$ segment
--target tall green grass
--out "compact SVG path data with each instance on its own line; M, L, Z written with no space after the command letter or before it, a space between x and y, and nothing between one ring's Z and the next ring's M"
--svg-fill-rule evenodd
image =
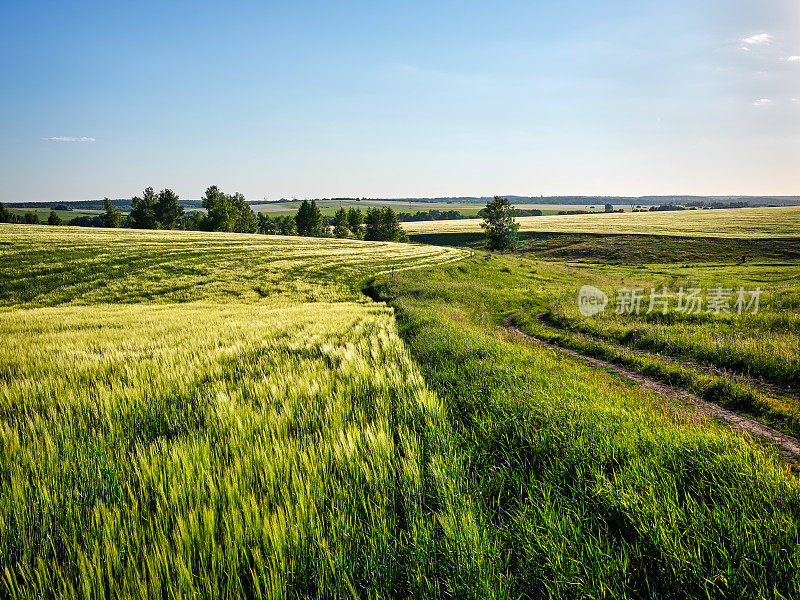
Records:
M706 400L747 416L800 439L800 405L791 397L776 395L774 391L756 387L752 381L733 378L720 372L704 370L697 365L677 362L663 356L633 351L623 346L611 345L595 338L562 330L554 331L527 314L516 317L516 323L522 331L536 337L596 358L618 364L673 386L689 391Z
M594 277L613 302L615 286L609 283L609 276L616 278L616 287L642 286L645 291L641 314L617 314L610 303L605 312L589 317L581 316L578 311L575 292L562 294L550 301L548 318L555 325L641 350L657 352L735 371L787 387L800 389L800 288L793 284L800 266L796 260L786 263L749 265L729 264L683 268L679 271L658 266L625 271L617 267L617 273L606 271L604 281ZM735 290L741 286L748 290L760 287L762 291L758 314L746 311L740 316L731 304L731 312L716 314L704 310L698 314L682 314L672 311L665 315L657 311L646 315L650 288L660 288L666 284L673 294L681 287L715 287L720 285Z
M495 572L494 550L477 523L441 402L428 390L397 335L392 311L362 299L357 286L366 273L451 259L456 253L402 245L288 239L274 242L253 236L208 236L175 232L82 231L65 228L1 227L2 271L11 285L2 287L0 324L0 598L146 597L229 598L502 595L502 580Z
M547 299L530 288L517 259L475 259L424 273L409 273L376 282L375 294L396 306L402 335L430 387L442 398L455 428L457 445L465 460L469 491L491 536L506 557L507 580L513 596L535 598L790 598L800 596L800 481L771 449L748 437L732 433L637 386L543 348L506 340L498 318L526 300L532 306Z
M97 231L68 228L0 226L0 597L7 598L150 597L189 598L373 597L544 598L612 597L785 598L800 596L800 483L769 447L723 429L601 371L505 338L498 320L513 309L535 310L550 303L583 276L579 267L481 255L447 265L465 252L409 245L182 232ZM359 292L365 279L384 271L371 293L394 305L373 304Z

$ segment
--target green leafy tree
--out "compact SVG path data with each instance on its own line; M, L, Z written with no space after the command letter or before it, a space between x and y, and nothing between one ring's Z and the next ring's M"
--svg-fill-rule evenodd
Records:
M259 212L257 216L258 226L258 233L270 235L276 233L276 222L271 219L269 215Z
M192 211L183 217L181 224L181 228L186 230L195 231L203 229L205 216L201 211Z
M40 220L38 214L34 212L26 212L24 216L24 224L40 224Z
M518 239L517 234L519 226L513 215L513 208L507 199L495 196L480 213L483 218L481 225L486 235L486 248L491 251L512 249L517 245Z
M606 203L604 209L605 212L608 213L614 212L614 209L612 204L610 203Z
M233 220L232 231L242 233L255 233L258 229L258 225L255 213L247 203L244 196L238 192L231 196L228 196L228 200L233 216Z
M121 226L122 216L121 211L116 208L108 198L104 198L103 203L105 212L100 216L103 222L103 226L109 228L118 228Z
M156 221L161 229L171 229L175 227L179 224L184 213L184 209L180 204L178 195L169 189L165 189L158 193L156 202L153 208Z
M297 234L295 218L288 216L284 216L275 218L275 232L281 235L285 235L289 236Z
M258 221L255 214L247 203L245 197L238 192L232 195L227 195L221 192L217 186L211 186L206 191L203 201L203 206L207 211L207 217L202 221L201 228L205 230L250 233L258 232Z
M353 208L351 207L348 211L347 216L348 226L350 230L358 239L362 239L364 234L363 224L364 222L364 217L361 209Z
M52 209L48 218L47 224L50 225L57 226L62 225L62 220L57 213Z
M299 235L306 235L307 227L308 229L310 204L307 200L303 200L294 218Z
M235 216L231 208L229 199L225 194L221 192L217 186L210 186L206 191L202 201L202 205L207 211L207 218L203 221L204 229L212 231L231 231L235 221Z
M344 238L348 237L349 231L347 211L343 208L339 208L334 215L333 224L333 235L337 238Z
M142 229L156 229L158 224L156 218L155 207L157 200L156 194L151 186L144 190L143 198L135 197L131 200L131 210L129 216L129 223L131 228Z
M365 230L364 239L378 241L392 241L396 242L407 241L408 237L400 225L399 221L395 212L389 207L382 208L372 208L368 209L364 220L365 226Z
M328 232L321 212L313 199L310 203L304 199L295 218L297 234L302 236L313 237L323 237Z
M367 240L384 240L384 235L381 210L377 207L367 209L366 215L364 220L365 226L365 234L364 238Z
M16 223L17 219L15 214L10 212L3 203L0 202L0 223Z

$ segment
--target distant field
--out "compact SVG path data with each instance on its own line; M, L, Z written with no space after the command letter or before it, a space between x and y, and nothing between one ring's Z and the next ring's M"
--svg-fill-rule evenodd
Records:
M465 215L475 215L482 209L483 205L458 203L433 203L394 201L389 200L377 201L363 200L365 201L320 201L316 203L324 215L331 216L341 207L346 209L353 208L359 208L365 212L368 208L389 206L397 212L417 213L421 211L438 210L442 211L451 210L457 210ZM263 212L274 216L295 215L301 202L271 202L267 203L250 205L254 212Z
M357 291L362 280L380 271L433 264L464 256L466 251L426 246L378 242L222 233L14 225L1 224L0 229L0 276L5 284L0 289L0 306L18 305L37 306L67 303L126 302L186 302L200 300L251 302L360 300L364 297Z
M752 208L612 214L519 217L520 231L575 233L636 234L682 236L755 238L796 237L800 228L800 207L778 207L774 208ZM413 222L402 224L409 234L457 233L481 232L480 221L464 219L462 220Z
M549 260L577 260L590 263L606 261L624 264L642 264L676 262L684 263L726 261L748 262L765 258L774 259L800 259L800 237L760 238L700 237L628 234L560 233L526 231L519 234L519 243L514 253ZM445 233L415 234L410 236L411 242L443 246L466 247L476 250L485 250L485 235L481 232Z
M64 211L55 211L65 224L76 217L85 216L95 216L101 213L103 211L86 210ZM21 209L17 208L11 208L10 212L17 215L22 219L27 212L32 212L38 215L41 222L46 222L50 215L51 209L25 208Z
M484 205L473 203L434 203L395 201L388 200L378 201L366 200L362 201L346 201L342 202L332 201L322 201L317 203L325 216L332 216L340 206L346 208L361 208L363 212L368 208L376 206L378 207L389 206L397 212L405 212L415 214L419 212L433 210L446 211L453 210L458 211L465 215L477 215ZM595 212L604 212L604 204L590 205L535 204L517 204L516 209L537 209L542 210L544 214L555 214L560 211L569 210L585 210ZM262 212L275 216L295 215L299 206L300 202L272 202L260 204L250 204L255 213ZM615 205L613 208L628 211L632 210L632 205Z

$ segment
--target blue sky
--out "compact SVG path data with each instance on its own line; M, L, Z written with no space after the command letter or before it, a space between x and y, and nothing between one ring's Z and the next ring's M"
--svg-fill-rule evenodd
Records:
M147 186L172 188L183 198L198 198L210 184L249 198L358 196L379 197L485 195L800 194L800 3L791 0L563 1L542 2L129 2L4 2L0 8L0 77L0 201L67 200L133 196Z

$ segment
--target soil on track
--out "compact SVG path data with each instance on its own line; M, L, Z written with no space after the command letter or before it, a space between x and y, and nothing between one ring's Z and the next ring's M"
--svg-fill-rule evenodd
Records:
M548 323L546 319L547 312L540 312L534 317L542 326L558 334L578 337L595 342L616 350L644 356L698 370L714 376L729 378L767 394L780 397L795 403L800 403L800 393L786 388L727 369L702 364L685 360L681 360L669 355L632 348L582 332L563 329Z
M617 374L652 389L665 396L683 403L692 405L712 417L723 421L733 429L743 431L772 443L790 462L800 465L800 441L760 423L705 400L690 392L671 386L627 368L556 345L525 333L518 329L514 323L515 313L504 318L504 324L508 331L520 338L579 359Z

